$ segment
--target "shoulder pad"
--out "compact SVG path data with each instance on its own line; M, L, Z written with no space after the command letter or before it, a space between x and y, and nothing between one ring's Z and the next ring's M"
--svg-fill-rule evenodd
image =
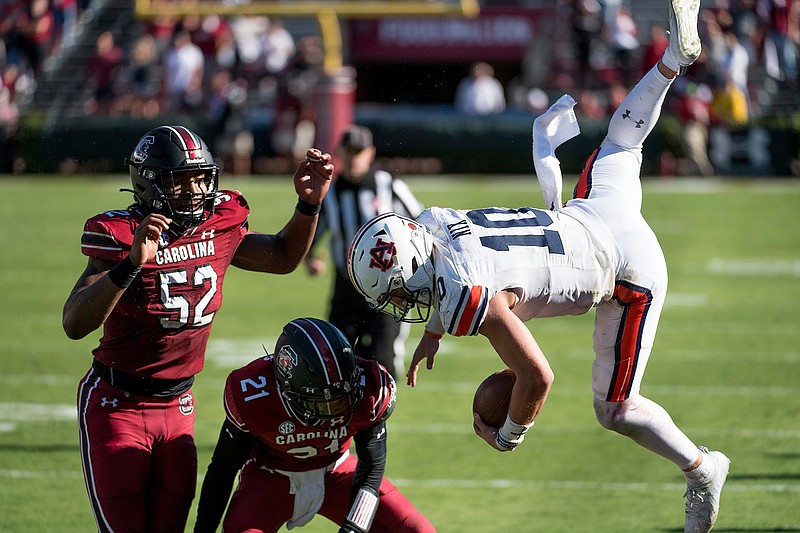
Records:
M386 421L390 417L394 410L396 405L397 392L396 388L396 384L394 380L391 375L387 371L386 375L389 381L388 386L388 391L389 399L387 403L384 411L380 418L381 421Z
M394 409L396 402L396 385L394 380L387 370L381 365L375 361L359 360L359 366L361 366L364 372L364 396L363 400L368 407L369 413L370 421L384 420L388 419Z
M136 227L142 218L140 214L124 210L117 210L104 212L89 219L85 222L81 240L81 250L84 255L112 262L119 262L130 249Z
M242 369L238 370L233 372L228 376L224 390L223 403L227 419L231 421L236 427L245 432L249 431L238 408L235 390L236 376Z

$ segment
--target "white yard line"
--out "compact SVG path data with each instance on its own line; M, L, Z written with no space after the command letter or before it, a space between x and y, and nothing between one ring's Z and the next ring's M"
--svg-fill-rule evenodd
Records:
M206 360L212 363L218 368L234 369L245 365L252 361L273 351L277 339L269 337L260 338L210 339L206 351Z
M778 277L786 276L791 277L800 277L800 259L772 259L768 258L750 259L726 259L717 258L709 260L707 268L711 273L737 276Z
M77 406L70 404L49 404L27 403L0 403L0 421L24 422L28 421L35 422L44 421L77 420Z
M423 479L398 478L392 477L391 481L400 488L465 489L539 489L573 491L603 491L650 492L656 491L671 492L679 492L685 489L685 484L671 483L614 482L603 482L580 480L554 480L546 481L503 479L475 480L469 479L451 479L445 478ZM82 472L75 470L42 471L11 469L0 469L0 478L21 479L82 479ZM742 493L757 492L781 493L786 492L800 493L800 484L739 484L728 482L725 486L725 491ZM201 474L198 479L203 479Z
M9 375L0 375L0 383L8 385L43 385L52 386L73 385L77 387L79 376L38 374L13 374Z
M46 471L30 470L20 470L16 469L10 470L6 470L0 469L0 478L25 479L56 479L60 478L73 479L83 479L82 471L76 470L62 470L54 471L50 470Z
M586 491L607 491L611 490L620 491L643 492L661 491L678 492L685 490L686 484L668 483L605 482L574 480L556 480L546 481L501 479L485 480L453 479L418 479L396 478L392 477L391 481L399 487L404 488L481 489L536 489ZM723 489L727 492L800 492L800 484L736 484L728 482Z

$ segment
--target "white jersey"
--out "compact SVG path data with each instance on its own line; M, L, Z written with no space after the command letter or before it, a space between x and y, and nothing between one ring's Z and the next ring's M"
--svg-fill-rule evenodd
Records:
M513 289L519 300L512 310L523 322L532 318L584 314L600 301L610 298L614 289L614 268L607 252L581 223L561 213L525 207L517 209L493 208L462 210L433 207L423 212L417 220L430 229L434 236L435 299L433 305L435 310L427 327L432 332L441 334L445 332L455 336L476 335L485 317L489 300L502 290Z

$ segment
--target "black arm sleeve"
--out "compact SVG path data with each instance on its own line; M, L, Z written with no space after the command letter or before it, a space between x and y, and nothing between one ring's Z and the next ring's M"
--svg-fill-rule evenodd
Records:
M353 485L351 491L351 505L359 489L363 487L369 487L376 494L380 494L379 489L385 470L387 455L386 426L384 420L380 420L376 425L355 435L354 440L358 461L354 475Z
M226 419L223 425L210 463L204 479L198 504L197 517L194 528L195 533L215 532L221 520L228 503L235 477L249 456L254 444L255 438L239 429L232 423Z

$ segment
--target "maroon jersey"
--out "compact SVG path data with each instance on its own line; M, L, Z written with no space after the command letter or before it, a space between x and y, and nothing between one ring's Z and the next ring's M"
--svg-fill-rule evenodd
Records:
M136 376L163 379L185 379L197 373L203 368L204 354L213 318L221 306L223 279L235 252L247 231L249 206L239 191L220 191L216 198L214 215L206 221L182 235L171 231L162 233L156 257L144 265L141 273L124 293L105 322L99 346L92 352L103 364ZM86 222L81 242L83 255L117 263L129 254L136 228L147 214L135 209L110 211L94 216Z
M387 411L392 412L396 398L396 386L388 371L377 362L357 358L357 364L363 369L362 380L363 395L349 423L331 428L322 428L306 425L292 416L277 388L274 372L274 356L266 356L232 372L227 379L224 396L226 413L229 419L242 430L248 432L257 439L253 454L260 463L268 468L290 471L306 471L327 466L339 459L349 448L354 435L376 424Z

